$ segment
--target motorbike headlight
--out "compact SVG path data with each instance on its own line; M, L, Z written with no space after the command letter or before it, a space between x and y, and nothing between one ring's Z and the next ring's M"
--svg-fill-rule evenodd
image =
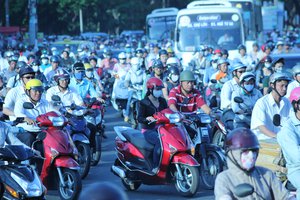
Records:
M57 117L49 116L48 119L52 122L53 126L63 126L65 122L64 118L61 116Z
M78 110L75 110L71 111L71 114L75 116L83 116L85 113L86 112L82 109Z
M41 196L43 192L42 187L42 185L38 176L35 173L34 176L35 176L32 182L28 182L24 180L15 174L16 173L11 172L11 176L22 188L25 192L27 196L28 197L32 197Z
M171 114L165 114L165 116L169 119L170 123L176 123L180 122L181 118L179 114L178 113L175 113Z

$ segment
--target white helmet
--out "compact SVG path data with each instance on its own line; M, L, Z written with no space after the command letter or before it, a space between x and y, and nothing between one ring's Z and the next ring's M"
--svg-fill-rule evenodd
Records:
M179 65L178 59L175 57L171 57L167 59L166 65L168 66L175 65Z
M118 59L126 59L126 55L125 52L122 52L118 54Z

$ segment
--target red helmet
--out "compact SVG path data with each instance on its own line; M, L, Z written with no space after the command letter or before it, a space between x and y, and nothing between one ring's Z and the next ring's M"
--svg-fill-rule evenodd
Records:
M59 79L70 79L70 75L69 74L66 70L62 69L58 69L55 74L54 77L55 82L58 82Z
M227 151L231 150L235 150L239 149L243 150L250 149L259 149L259 144L258 140L256 136L250 129L244 128L239 128L235 129L228 134L225 142Z
M146 84L147 88L148 89L159 88L163 88L164 86L162 80L158 79L160 78L153 77L149 79Z
M295 87L297 88L294 88L291 92L289 99L292 104L293 101L297 101L296 102L300 99L300 87Z

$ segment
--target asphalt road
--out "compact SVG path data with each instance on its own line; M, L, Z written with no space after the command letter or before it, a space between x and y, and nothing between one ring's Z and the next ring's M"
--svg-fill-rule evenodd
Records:
M96 182L108 181L120 187L120 190L124 190L130 200L141 200L139 199L148 200L157 200L170 199L174 200L185 199L184 197L179 196L176 190L174 185L162 185L154 186L142 185L137 191L131 192L127 191L123 186L121 182L120 178L111 173L110 169L116 157L114 149L114 139L116 135L113 130L114 126L124 125L125 126L127 125L116 111L111 107L107 107L107 110L105 114L106 133L108 138L104 140L102 150L102 155L100 163L96 167L92 167L87 177L82 181L83 185L83 189L92 184ZM187 198L190 199L197 199L201 198L201 200L214 200L213 190L206 190L202 189L200 184L198 192L193 198ZM57 191L48 191L47 199L54 200L60 199L59 198Z

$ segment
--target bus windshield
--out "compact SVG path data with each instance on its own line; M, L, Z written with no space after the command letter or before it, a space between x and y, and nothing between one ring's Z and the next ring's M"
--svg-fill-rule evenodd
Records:
M176 22L176 15L174 16L170 16L154 17L148 18L147 23L148 31L148 35L149 39L154 40L159 40L167 38L170 38L171 34L171 31L174 31Z
M176 37L177 43L177 47L179 51L190 52L194 52L199 45L211 45L216 48L223 48L228 50L232 50L236 49L239 44L242 44L243 40L243 29L241 20L239 15L235 13L207 13L203 14L199 14L187 15L180 16L178 23L177 35Z

